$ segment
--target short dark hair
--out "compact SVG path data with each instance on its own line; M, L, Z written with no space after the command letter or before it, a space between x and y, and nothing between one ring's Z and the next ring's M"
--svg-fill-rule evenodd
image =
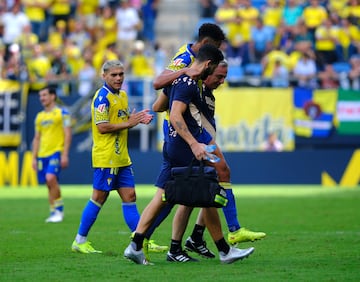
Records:
M201 62L208 61L206 60L211 60L211 62L215 64L219 64L224 58L223 53L218 48L211 44L205 44L200 48L196 58L198 60Z
M49 89L48 90L50 94L57 96L56 88L51 86L47 88Z
M44 90L48 90L49 94L57 96L56 88L57 87L52 85L48 85L44 87L39 91Z
M208 37L214 40L215 41L220 42L225 40L225 35L222 29L217 24L211 23L205 23L201 25L198 31L198 40L200 41L206 37Z

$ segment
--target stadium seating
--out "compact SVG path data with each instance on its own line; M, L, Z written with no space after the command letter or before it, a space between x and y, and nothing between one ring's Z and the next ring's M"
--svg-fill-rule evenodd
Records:
M254 8L260 9L264 6L266 5L266 0L252 0L251 2L251 6L256 7Z
M242 67L238 65L229 65L228 68L227 80L230 86L239 86L241 83L244 77L244 71Z
M335 72L340 73L349 73L350 69L351 71L351 67L350 63L346 62L337 62L333 63L333 70L334 68Z
M245 66L245 74L250 75L257 76L261 76L263 70L263 66L259 63L250 63L246 65Z

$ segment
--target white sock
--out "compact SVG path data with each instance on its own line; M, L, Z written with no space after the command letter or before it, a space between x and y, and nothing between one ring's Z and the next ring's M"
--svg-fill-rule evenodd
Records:
M87 241L87 237L86 236L82 236L78 234L77 234L75 239L78 244L82 244L86 242Z

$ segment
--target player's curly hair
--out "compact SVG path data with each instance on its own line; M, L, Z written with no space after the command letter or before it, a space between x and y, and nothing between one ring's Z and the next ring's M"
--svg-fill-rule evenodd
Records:
M201 25L198 31L198 40L200 41L205 38L208 37L214 40L215 41L220 42L225 40L225 35L221 27L216 24L212 23L205 23Z

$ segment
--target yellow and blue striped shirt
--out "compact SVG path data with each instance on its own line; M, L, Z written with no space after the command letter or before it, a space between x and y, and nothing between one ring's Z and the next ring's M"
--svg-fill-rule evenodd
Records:
M129 118L130 112L128 105L128 98L126 92L122 90L118 93L113 93L106 84L95 93L91 107L92 119L92 134L93 138L92 157L92 166L98 168L111 168L128 166L132 163L128 153L128 129L125 129L110 133L102 134L99 131L96 125L105 122L109 122L115 124L127 122Z

